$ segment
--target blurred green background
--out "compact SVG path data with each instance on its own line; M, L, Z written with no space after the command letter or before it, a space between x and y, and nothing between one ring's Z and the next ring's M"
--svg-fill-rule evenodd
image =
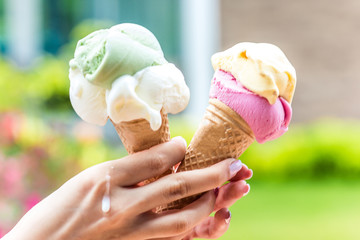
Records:
M357 1L347 0L338 7L325 1L300 1L200 0L195 2L184 0L84 1L0 0L0 227L0 237L6 233L20 218L25 212L71 177L89 166L127 155L110 123L102 128L85 123L78 118L72 109L69 98L68 62L72 57L77 41L92 31L123 22L138 23L150 29L158 38L168 60L175 63L183 70L193 95L189 107L184 113L170 117L171 136L181 135L190 142L206 104L207 88L212 72L208 54L229 47L239 41L271 42L280 45L298 71L298 85L293 104L294 116L288 132L279 139L263 144L254 143L240 158L255 172L253 178L248 181L251 186L250 193L231 207L232 217L230 228L222 239L360 239L360 131L360 118L359 99L355 93L359 90L359 77L355 70L358 60L352 57L360 52L352 42L360 37L351 27L360 20L356 10L360 10L360 6ZM334 67L329 52L336 55L336 61L345 64ZM211 37L211 44L195 44L206 37ZM339 51L338 44L349 47L351 51ZM189 19L193 19L194 25L202 27L194 30L188 23ZM202 76L194 72L194 67L205 72ZM202 62L195 55L204 55L206 61ZM341 36L351 34L350 42ZM28 23L31 32L23 28ZM309 15L303 16L305 9ZM195 45L189 47L189 41Z

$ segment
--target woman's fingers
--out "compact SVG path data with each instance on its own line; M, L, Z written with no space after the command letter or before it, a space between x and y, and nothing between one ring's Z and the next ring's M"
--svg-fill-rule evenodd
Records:
M181 137L175 137L170 141L153 147L147 150L133 154L121 159L107 162L102 166L109 171L114 183L119 186L130 186L159 175L166 171L179 162L183 160L186 149L186 141Z
M164 238L158 238L155 240L189 240L196 238L215 239L221 237L228 229L230 223L231 215L230 211L226 207L216 212L214 216L210 216L203 220L200 224L196 225L193 229L188 232L175 236ZM152 239L150 240L154 240L156 239Z
M227 208L231 206L239 199L247 194L250 190L250 185L245 182L244 180L239 180L241 181L234 182L230 182L222 186L219 190L219 194L216 201L214 211L216 211L222 208Z
M207 168L178 173L166 176L154 182L140 188L132 189L136 192L135 196L141 194L146 198L135 200L140 204L137 204L137 210L140 210L144 212L161 205L166 204L185 197L204 192L217 187L221 185L229 179L231 178L241 169L242 165L240 161L232 159L227 159L223 161Z
M232 178L231 177L230 182L220 187L219 191L219 195L216 201L214 211L216 211L222 208L227 208L231 206L238 200L242 197L246 195L247 195L250 190L250 185L243 181L251 178L253 174L252 170L248 168L244 163L243 166L239 172Z
M186 239L199 238L205 238L207 239L218 238L224 234L227 230L229 226L231 215L230 211L226 208L223 208L216 212L216 213L214 217L209 217L200 224L195 227L192 232Z
M243 164L243 165L240 171L231 179L229 180L232 181L247 180L251 178L253 174L253 171L246 166L248 165Z
M190 231L192 229L204 219L210 215L213 210L215 202L216 197L214 191L210 191L205 194L199 199L184 208L180 210L169 211L159 214L152 214L150 218L147 218L145 222L141 222L141 226L139 227L139 231L144 235L151 236L151 238L163 238L171 236L178 236Z

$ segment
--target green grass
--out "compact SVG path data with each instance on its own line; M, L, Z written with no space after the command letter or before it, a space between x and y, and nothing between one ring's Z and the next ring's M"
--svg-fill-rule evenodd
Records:
M360 239L360 181L347 182L332 180L317 182L280 182L278 183L250 182L251 188L250 194L240 200L230 209L232 214L231 224L229 230L221 239L232 240L270 240L274 239L279 240L317 239L336 240L355 240Z

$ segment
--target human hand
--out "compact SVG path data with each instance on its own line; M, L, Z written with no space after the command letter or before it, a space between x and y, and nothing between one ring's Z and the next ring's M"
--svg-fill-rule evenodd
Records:
M69 239L144 239L159 238L170 239L193 230L195 226L207 218L214 209L230 203L225 195L230 187L223 187L219 189L218 201L214 189L230 179L234 178L239 171L230 171L230 165L236 161L232 159L228 159L208 168L169 175L145 186L135 187L136 184L142 181L161 174L184 158L186 146L181 138L176 138L171 141L121 159L103 163L92 167L75 176L29 211L4 239ZM206 192L201 198L181 210L174 210L158 214L151 211L156 207L196 193ZM110 182L110 209L107 213L102 211L102 200L106 192L106 184ZM111 180L106 180L109 175Z
M194 238L215 239L220 237L228 230L231 218L231 214L228 208L234 204L238 200L244 196L247 195L250 190L250 185L244 181L251 178L253 174L252 170L248 168L244 163L241 170L227 183L219 188L217 195L215 206L213 211L216 212L214 216L210 216L205 219L196 226L187 232L171 238L166 238L166 240L178 240L176 239L190 240Z

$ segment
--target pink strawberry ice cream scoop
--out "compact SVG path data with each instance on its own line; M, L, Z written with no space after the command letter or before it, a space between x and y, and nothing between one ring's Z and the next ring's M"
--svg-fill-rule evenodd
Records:
M289 103L281 97L277 98L276 102L271 105L266 98L257 95L247 89L239 82L234 78L232 74L221 70L217 70L214 75L212 85L210 91L210 98L215 98L224 103L240 115L248 124L252 130L258 142L261 143L278 138L288 130L288 126L290 122L292 114L292 109Z
M279 137L287 131L291 119L292 113L291 103L295 89L296 81L296 74L295 70L282 51L274 45L265 43L254 43L244 42L236 45L222 52L214 54L211 59L215 72L210 91L210 98L216 98L238 113L248 124L252 130L258 142L262 143Z

